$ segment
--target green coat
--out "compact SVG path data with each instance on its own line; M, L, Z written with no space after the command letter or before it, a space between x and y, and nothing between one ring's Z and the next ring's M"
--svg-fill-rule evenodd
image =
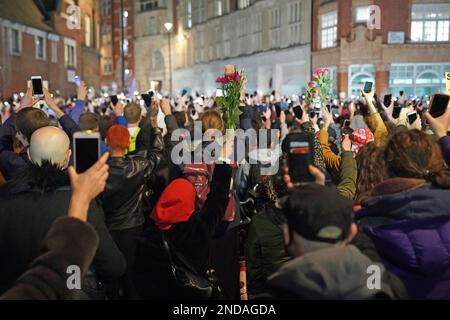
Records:
M291 259L285 251L284 246L282 229L276 222L274 218L276 208L267 206L264 210L252 217L252 221L249 227L248 238L246 244L247 278L248 289L250 294L258 293L263 291L267 278L279 269L283 264Z

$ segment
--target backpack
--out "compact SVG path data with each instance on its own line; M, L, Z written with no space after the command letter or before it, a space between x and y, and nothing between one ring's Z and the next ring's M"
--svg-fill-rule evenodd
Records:
M183 168L183 174L186 179L191 182L194 187L196 191L196 208L200 209L203 208L210 190L210 185L212 177L212 173L214 172L214 164L210 165L203 163L194 163L192 164L185 164ZM228 204L222 221L232 222L235 218L235 200L233 191L230 191Z

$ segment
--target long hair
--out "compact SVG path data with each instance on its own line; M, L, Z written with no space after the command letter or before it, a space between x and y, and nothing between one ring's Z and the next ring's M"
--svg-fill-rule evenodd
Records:
M441 188L450 189L450 172L447 167L438 144L428 135L418 130L413 130L409 131L399 132L393 136L386 146L385 155L388 177L398 177L424 179Z
M356 158L357 166L356 200L358 203L368 196L373 188L387 178L386 168L384 158L384 149L375 145L375 143L371 142L364 146L358 154Z

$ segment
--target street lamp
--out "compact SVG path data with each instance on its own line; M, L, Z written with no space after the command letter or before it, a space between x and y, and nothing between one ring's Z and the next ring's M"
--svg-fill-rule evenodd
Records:
M169 60L169 91L171 95L172 93L172 70L171 51L171 31L173 27L173 23L167 22L164 25L165 29L166 28L168 36L168 42Z

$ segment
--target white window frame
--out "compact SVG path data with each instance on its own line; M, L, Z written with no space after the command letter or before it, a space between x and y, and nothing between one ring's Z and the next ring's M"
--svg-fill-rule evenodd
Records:
M85 15L84 18L85 32L84 36L85 46L87 47L91 47L92 45L92 20L90 16L89 15Z
M112 4L112 0L102 0L101 5L101 16L110 16L111 14Z
M222 16L224 13L224 5L222 0L215 0L214 3L214 15L218 17L218 16Z
M10 54L13 55L21 55L22 51L22 31L17 28L10 28L8 29L9 33L9 40ZM17 31L18 37L18 51L14 51L13 44L13 31Z
M64 58L65 56L64 62L66 67L75 68L76 68L77 64L77 44L75 40L68 38L64 38ZM73 65L68 62L72 62L72 61L69 61L69 54L68 50L67 50L69 46L74 48L74 52L73 57Z
M250 6L251 2L250 0L238 0L238 9L244 9Z
M208 1L206 0L198 0L198 23L202 23L206 21L208 17L207 18L208 12Z
M338 23L338 18L337 11L335 10L322 14L320 17L320 32L321 48L323 49L337 47L338 29L337 31Z
M280 47L281 43L281 12L280 8L275 8L270 11L270 32L269 30L271 47L276 48Z
M413 4L411 11L411 42L450 42L450 4L443 4ZM443 33L438 31L442 29Z
M297 44L301 43L302 35L302 4L301 0L296 2L290 3L289 8L290 12L289 19L290 43L291 44Z
M54 41L51 41L51 62L53 63L57 63L58 61L58 42Z
M46 59L46 43L47 45L46 37L43 35L35 35L35 56L36 60L45 61ZM39 55L38 44L38 40L39 38L42 39L42 56Z
M262 45L263 25L263 19L261 11L260 13L253 14L252 21L252 45L253 51L261 51L262 49Z
M186 1L185 12L185 28L187 29L191 29L193 25L193 15L192 0L188 0Z

